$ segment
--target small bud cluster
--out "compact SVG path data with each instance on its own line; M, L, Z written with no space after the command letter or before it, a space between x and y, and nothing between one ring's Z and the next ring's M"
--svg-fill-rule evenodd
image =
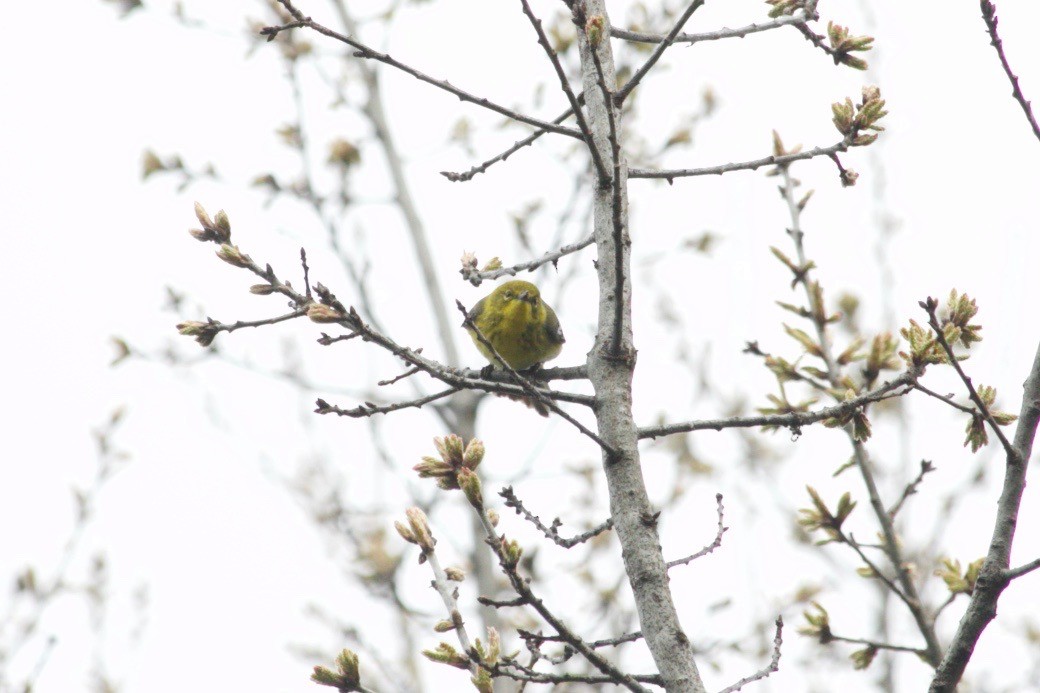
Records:
M218 211L215 217L211 218L201 204L196 201L195 206L195 214L203 229L192 229L188 232L198 240L204 242L214 242L234 249L234 253L238 253L237 248L230 246L231 232L229 218L223 210ZM226 261L236 264L236 263L221 256Z
M850 54L854 51L863 52L871 49L874 38L869 36L851 36L848 28L829 22L827 32L835 64L843 64L859 70L865 70L868 66L866 61Z
M421 478L435 478L439 487L446 490L461 489L471 504L478 509L483 507L480 479L475 471L480 464L485 454L484 444L478 439L472 439L465 445L462 438L454 434L440 438L434 438L434 443L441 458L426 456L413 468Z
M881 132L885 129L878 123L888 112L884 110L885 102L880 96L880 90L875 86L863 87L860 103L854 105L851 99L846 98L844 103L832 103L833 123L840 133L851 141L852 146L863 146L873 143L879 135L863 131Z
M336 688L342 693L347 693L361 690L359 666L359 659L356 653L348 649L344 649L336 658L336 672L322 666L315 666L311 677L312 681L319 684Z

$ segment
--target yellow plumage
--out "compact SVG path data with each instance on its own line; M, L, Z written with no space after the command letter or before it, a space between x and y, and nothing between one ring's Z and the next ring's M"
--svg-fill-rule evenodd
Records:
M467 315L509 366L516 370L524 370L548 361L559 355L565 340L556 313L541 299L539 289L530 282L515 280L501 284L474 306ZM496 363L492 353L477 337L473 330L467 327L479 351L494 365L502 365Z

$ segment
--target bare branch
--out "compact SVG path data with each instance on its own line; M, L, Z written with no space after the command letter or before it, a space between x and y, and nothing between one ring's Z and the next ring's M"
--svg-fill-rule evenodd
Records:
M775 635L773 641L774 645L772 659L768 665L751 676L744 678L732 685L723 689L718 693L734 693L742 689L746 685L753 682L767 677L779 670L779 662L781 655L783 621L782 616L778 616L775 622L776 628Z
M586 118L570 85L562 65L556 52L552 47L542 27L542 23L534 14L527 0L521 0L523 11L530 21L538 37L538 42L544 49L557 75L562 89L570 104L571 112L575 115L576 121L589 150L595 168L602 184L612 179L593 140Z
M640 438L651 438L700 430L713 430L720 431L730 428L744 428L770 426L789 428L793 430L830 418L840 418L870 403L904 395L912 389L919 375L910 371L906 371L892 381L886 383L872 391L850 400L812 412L793 412L786 414L767 415L681 422L650 427L640 428L638 434Z
M927 474L935 470L935 466L928 460L921 460L920 465L920 471L915 479L906 486L900 498L887 513L894 519L908 498L912 495L916 494L918 488Z
M970 398L977 408L978 412L990 426L1001 443L1009 460L1014 458L1018 452L1005 435L1001 427L993 417L988 406L982 401L975 388L970 377L965 373L946 338L937 316L936 311L938 303L935 299L930 298L918 304L929 314L929 324L935 334L937 340L947 355L949 363L955 370L968 391Z
M1021 566L1005 571L1006 576L1010 580L1014 580L1040 568L1040 557Z
M524 147L528 146L549 131L541 129L518 141L501 153L462 173L446 171L440 173L451 182L467 182L478 174L483 173L494 164L505 160L514 153ZM552 120L552 124L560 124L573 114L572 110L568 109ZM584 103L584 94L580 93L575 97L580 105Z
M558 530L562 523L558 517L553 520L552 524L548 527L543 524L539 517L528 511L521 501L515 494L511 485L500 490L499 494L505 501L505 506L514 509L517 515L521 515L538 529L549 539L558 545L565 548L571 548L592 538L613 527L613 521L609 518L598 526L568 539L561 537Z
M703 556L711 553L721 546L723 535L729 529L723 525L724 518L723 497L721 493L717 493L716 496L718 521L717 526L717 533L713 541L697 552L681 559L670 561L666 564L669 569L681 565L687 565L694 560Z
M1007 454L1003 485L998 504L990 546L965 613L931 683L929 693L951 693L956 690L969 660L983 631L996 615L997 602L1004 589L1019 569L1008 570L1010 555L1026 478L1026 473L1040 416L1040 347L1038 349L1028 376L1024 384L1024 394L1014 440L1014 454Z
M375 50L357 40L322 25L305 16L295 8L290 0L278 0L297 21L278 26L266 27L259 32L270 40L277 36L280 32L297 28L308 28L355 48L355 57L376 60L402 71L420 80L450 93L463 101L472 103L510 118L548 131L582 140L582 134L577 130L537 119L517 112L495 103L486 98L475 96L451 84L445 80L437 80L414 68L393 58L389 55Z
M1019 86L1019 79L1013 72L1003 50L1003 44L997 32L998 19L996 15L996 7L988 0L981 0L980 4L983 18L986 24L988 32L991 38L991 43L997 52L1002 66L1013 88L1013 96L1023 110L1035 137L1040 141L1040 126L1032 111L1030 102L1025 97Z
M659 61L663 54L675 41L682 28L696 10L704 4L705 0L693 0L676 22L672 29L656 47L653 52L643 64L636 71L628 82L618 90L615 98L619 104L623 102L631 92L642 80L653 66Z
M673 43L695 44L701 42L733 38L743 38L748 35L771 30L785 26L794 25L805 22L807 18L804 11L794 15L779 17L760 24L753 23L749 25L735 29L724 28L713 32L691 33L680 33L674 38ZM611 32L612 37L635 42L648 43L663 43L666 39L666 35L638 32L612 27Z
M316 400L315 414L334 414L356 418L363 418L380 414L384 414L408 408L420 408L426 404L442 399L460 391L461 387L450 387L442 391L414 399L383 406L368 402L351 409L344 409L335 405L331 405L323 399Z
M707 175L721 175L729 172L741 170L755 170L763 166L775 165L780 166L801 160L806 160L822 156L831 156L837 153L848 151L852 141L847 138L831 146L786 154L779 156L773 155L756 160L718 165L713 167L686 169L667 169L663 170L645 169L629 169L629 178L642 178L665 179L670 183L676 178L691 177Z
M461 270L464 279L476 287L486 280L493 280L505 276L515 276L522 271L532 271L548 263L555 265L559 259L565 256L576 252L592 244L596 238L591 234L585 238L575 243L562 246L556 250L548 252L534 260L488 271L477 271L465 269Z

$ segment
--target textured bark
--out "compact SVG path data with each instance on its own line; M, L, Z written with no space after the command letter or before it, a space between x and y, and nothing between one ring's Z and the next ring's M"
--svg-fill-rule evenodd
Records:
M704 691L690 642L680 626L668 584L669 580L660 544L655 512L650 504L640 464L636 426L633 419L631 386L635 360L631 322L631 283L629 277L630 243L627 226L627 165L621 159L617 187L601 184L596 190L594 216L599 286L599 316L596 342L588 358L588 372L597 397L596 415L599 435L612 450L603 454L603 465L609 491L610 508L643 634L668 692ZM620 110L605 102L598 79L598 70L584 34L579 30L583 83L591 129L602 160L613 164L608 108L614 110L615 118L620 118ZM612 52L608 39L604 38L596 49L606 85L613 91L616 81ZM590 0L583 5L588 17L603 16L605 27L610 25L603 0ZM622 228L620 253L616 242L615 211L619 214ZM619 295L617 270L624 272Z

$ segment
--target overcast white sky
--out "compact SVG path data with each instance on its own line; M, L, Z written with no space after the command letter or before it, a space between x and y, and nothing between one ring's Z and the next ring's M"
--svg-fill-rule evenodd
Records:
M246 184L268 170L291 179L299 166L272 130L295 116L275 48L247 55L246 19L257 16L253 2L184 4L205 27L179 25L164 2L120 22L113 7L95 0L58 3L60 12L24 5L0 44L3 137L0 149L1 274L8 288L3 331L0 472L0 577L34 564L45 579L74 523L70 489L89 484L95 459L91 432L118 406L128 413L115 441L133 459L103 491L71 573L80 576L93 550L107 553L111 576L110 617L101 639L109 672L127 693L186 690L307 691L311 661L294 656L288 644L338 648L340 643L305 614L307 603L318 602L380 639L386 630L360 590L344 586L336 554L315 532L284 484L313 455L376 470L350 482L351 495L398 516L414 483L375 464L364 423L309 417L313 396L252 370L212 360L170 369L159 357L171 343L185 356L202 353L172 329L180 317L165 306L167 285L188 293L184 316L252 319L276 314L283 306L244 293L249 282L188 236L194 199L230 214L237 244L287 277L296 277L298 247L309 246L313 276L352 301L342 270L323 253L322 231L300 206L274 204ZM700 166L765 156L776 128L788 145L825 146L837 141L829 106L876 80L889 104L888 129L876 147L842 156L862 176L856 188L842 189L828 160L802 163L795 174L817 193L804 218L808 248L830 293L856 292L871 329L893 329L922 316L916 301L957 288L978 299L985 340L969 363L976 381L997 386L1003 406L1017 412L1020 387L1040 338L1037 308L1039 150L986 36L976 2L823 3L823 15L877 38L869 74L835 67L793 30L671 50L640 98L640 132L659 144L711 87L719 112L695 130L695 146L665 156L666 166ZM631 181L632 226L638 257L658 260L637 265L637 414L643 424L657 417L721 416L693 398L695 374L665 371L680 343L711 352L707 367L725 394L760 405L771 381L741 350L749 338L792 355L774 300L790 300L786 277L767 247L787 248L785 209L762 171L665 183ZM519 262L508 215L534 199L565 200L570 173L546 146L535 145L468 185L447 183L437 172L464 169L523 133L408 78L386 74L387 101L448 297L472 305L484 292L457 281L457 259L464 249ZM766 531L749 482L731 469L702 482L663 529L667 554L676 556L714 531L714 493L726 493L730 530L724 550L674 583L696 642L732 636L747 619L762 619L806 580L836 587L832 564L798 564ZM541 107L529 106L535 85L552 77L516 2L438 1L403 10L386 44L393 55L477 93L552 118L564 100L550 87ZM397 340L440 355L418 305L410 252L379 176L357 185L363 209L346 227L360 230L375 261L375 300ZM553 491L562 466L595 462L595 453L560 423L526 416L508 431L500 423L510 404L486 404L483 430L502 482L519 473L549 518L575 499ZM357 348L330 354L313 345L309 324L219 337L231 360L267 372L284 366L283 336L298 335L309 373L331 389L393 376L392 367ZM976 651L979 691L1013 690L1033 654L1012 649L1023 624L1040 622L1034 574L1008 590L1008 603ZM71 598L46 613L40 631L59 638L34 685L36 693L86 690L95 645L86 609ZM900 452L890 430L875 443L881 457L936 460L939 489L972 475L975 458L960 447L963 423L924 401L907 414L919 436ZM812 431L793 450L780 435L769 442L791 456L773 483L798 504L806 482L837 495L847 482L829 479L843 452L832 433ZM1040 4L1007 0L997 5L1007 54L1027 95L1040 100ZM588 254L569 260L583 270L559 301L568 343L559 365L580 364L593 339L595 285ZM940 547L966 562L985 551L995 493L972 494ZM389 418L383 429L400 469L408 469L442 431L422 412ZM223 178L179 191L173 180L140 181L140 160L144 149L180 154L196 170L213 161ZM763 2L713 0L687 26L702 31L765 20ZM359 125L330 110L318 77L304 76L315 133L356 138ZM760 690L801 690L808 685L796 665L813 647L793 633L800 614L790 611L784 671ZM1026 492L1016 563L1040 553L1040 500L1035 482ZM714 434L696 439L699 452L718 465L740 457L740 441ZM663 500L674 480L667 457L651 451L650 491ZM37 637L10 664L14 682L28 677L47 646ZM475 158L446 142L460 114L477 129ZM683 331L652 325L662 291L684 316ZM720 239L711 256L675 252L683 240L709 230ZM148 356L111 368L113 334L122 336ZM411 603L437 621L436 602L418 568ZM746 662L726 660L724 670L706 672L716 689L747 673ZM555 230L555 214L536 216L531 234L537 248L545 247ZM299 0L303 11L334 25L329 3ZM919 690L926 672L912 664L900 669L908 690ZM855 624L857 605L834 593L835 609ZM733 599L734 609L712 622L706 604ZM848 690L872 690L860 674L840 679ZM1027 663L997 672L1001 652ZM935 373L934 389L955 392L958 384ZM881 247L892 272L883 277L874 262ZM893 224L890 240L879 245L880 219ZM956 603L941 625L948 634L961 610ZM339 50L314 36L317 49L333 57ZM134 606L141 587L149 595L143 613ZM469 365L480 365L476 353L460 342ZM559 3L535 2L546 17ZM326 138L314 142L318 164Z

